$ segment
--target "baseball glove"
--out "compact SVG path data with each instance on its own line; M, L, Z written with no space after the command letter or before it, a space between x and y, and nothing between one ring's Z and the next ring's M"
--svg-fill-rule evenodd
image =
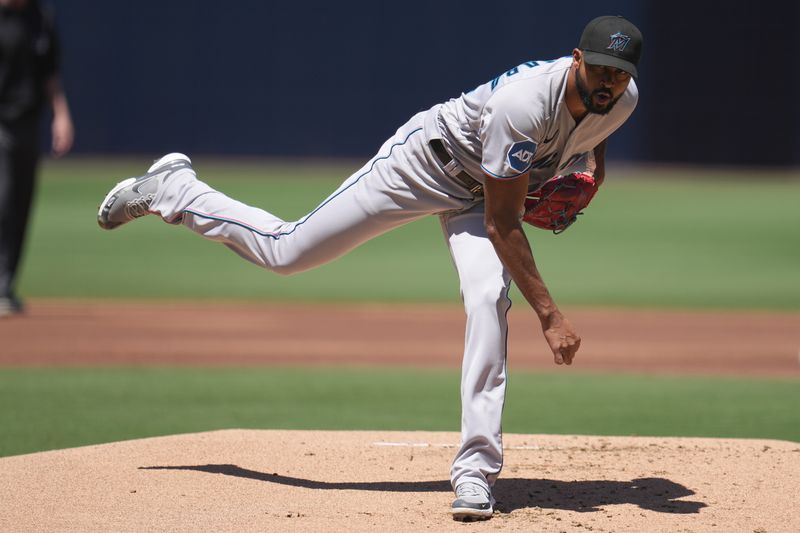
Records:
M591 201L598 189L598 185L592 175L584 173L574 173L567 175L554 177L545 182L542 187L527 196L523 221L542 229L551 230L556 234L561 233L576 221L581 212Z

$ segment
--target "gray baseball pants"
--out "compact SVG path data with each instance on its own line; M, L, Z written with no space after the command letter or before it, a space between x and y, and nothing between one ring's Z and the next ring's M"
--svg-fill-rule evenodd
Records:
M491 488L501 470L503 457L501 423L506 384L507 314L511 304L508 295L510 278L486 235L483 219L483 205L446 173L428 144L431 139L442 137L436 125L437 106L416 115L382 146L377 155L345 181L340 187L309 214L296 221L287 222L264 210L233 200L198 180L194 172L188 169L175 173L158 191L149 209L170 223L181 223L204 237L220 242L248 261L279 274L292 274L313 268L335 259L368 240L401 225L427 215L439 215L446 240L460 280L460 287L467 317L461 384L462 441L451 470L453 487L469 480Z

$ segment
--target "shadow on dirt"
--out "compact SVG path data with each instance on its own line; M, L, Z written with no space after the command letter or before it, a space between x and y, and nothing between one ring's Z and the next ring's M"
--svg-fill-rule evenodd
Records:
M707 504L700 502L676 500L683 497L693 495L693 491L682 485L663 478L642 478L629 481L590 480L582 481L565 481L546 479L501 478L496 483L493 492L497 502L496 509L506 513L517 509L535 507L586 512L599 511L601 507L618 504L633 504L643 509L657 512L681 514L696 513ZM140 467L140 470L185 470L224 475L310 489L384 491L389 492L448 492L452 491L450 481L428 481L410 482L388 481L362 482L331 482L311 480L249 470L230 464L211 464L190 466L158 466Z
M516 509L531 507L568 510L580 512L594 512L605 506L619 504L633 504L643 509L659 512L682 514L698 513L706 504L702 502L676 500L680 498L693 495L693 491L682 485L664 478L642 478L626 481L593 480L567 481L544 479L526 479L513 478L497 480L493 493L498 502L496 508L502 512L510 512Z

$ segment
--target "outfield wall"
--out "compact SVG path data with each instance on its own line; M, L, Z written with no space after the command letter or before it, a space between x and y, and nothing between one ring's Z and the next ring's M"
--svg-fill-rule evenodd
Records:
M799 83L793 25L800 7L771 0L721 9L709 3L683 0L644 3L631 0L613 0L600 6L588 0L543 4L518 0L435 2L412 0L390 4L361 0L335 3L242 1L231 4L201 0L102 2L91 0L41 0L55 5L63 36L65 77L78 129L76 151L86 153L156 153L176 149L194 153L275 156L369 157L411 114L468 90L527 60L559 57L570 53L587 21L600 14L624 14L642 29L645 39L640 81L641 102L631 121L614 136L609 159L727 164L800 165L800 100L790 96Z

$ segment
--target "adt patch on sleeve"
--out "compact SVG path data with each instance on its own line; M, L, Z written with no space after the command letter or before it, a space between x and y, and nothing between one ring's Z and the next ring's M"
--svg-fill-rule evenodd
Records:
M507 158L509 165L515 170L521 173L526 171L530 167L537 148L537 143L529 140L515 142L508 151Z

